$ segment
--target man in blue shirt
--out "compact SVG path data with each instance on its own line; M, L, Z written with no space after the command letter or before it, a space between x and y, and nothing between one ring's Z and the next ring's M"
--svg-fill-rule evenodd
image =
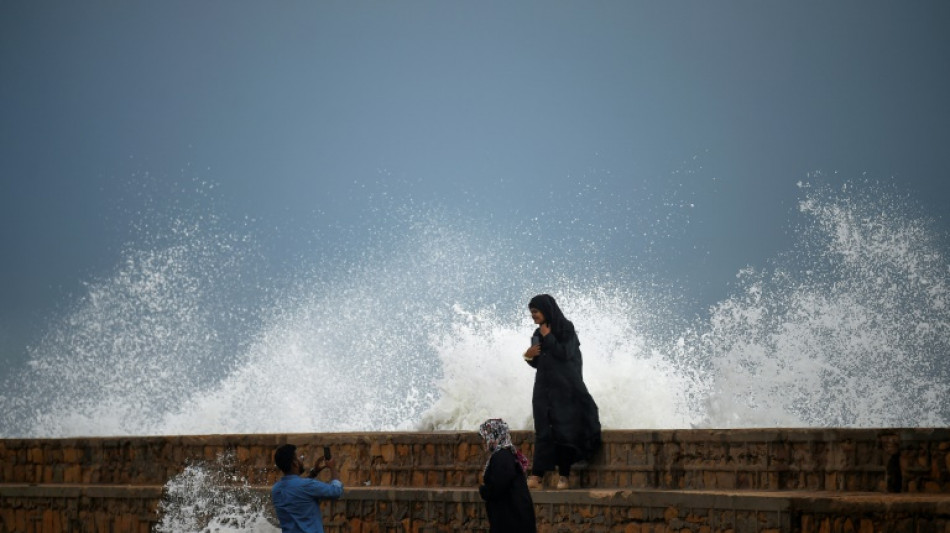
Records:
M319 471L323 468L318 461L316 467L310 470L307 477L301 477L305 469L303 456L297 456L296 446L287 443L275 451L275 463L285 475L272 487L272 499L283 533L324 533L319 502L323 499L337 499L343 495L343 487L336 470L333 458L327 459L325 465L330 470L331 482L325 483L314 479Z

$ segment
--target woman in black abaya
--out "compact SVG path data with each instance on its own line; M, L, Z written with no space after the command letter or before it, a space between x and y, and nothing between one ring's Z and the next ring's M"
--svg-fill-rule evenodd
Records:
M532 318L538 326L532 337L532 346L524 353L524 360L537 370L532 399L535 430L534 458L528 482L529 488L540 488L544 473L557 468L559 475L557 489L568 489L571 465L576 462L589 459L601 444L601 431L597 406L584 384L582 373L582 357L579 347L580 343L572 322L566 319L552 296L543 293L531 299L529 306Z

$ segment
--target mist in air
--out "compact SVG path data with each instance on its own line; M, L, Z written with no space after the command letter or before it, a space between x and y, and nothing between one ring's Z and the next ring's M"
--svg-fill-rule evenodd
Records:
M30 352L29 362L6 383L2 397L5 436L109 435L467 429L489 416L502 416L517 428L529 428L533 371L520 359L533 329L525 304L536 292L554 293L578 329L585 361L585 377L606 428L940 426L949 421L942 395L950 382L945 356L950 346L946 238L906 198L878 185L847 183L841 187L803 182L799 189L794 246L760 266L739 270L729 295L702 315L684 315L676 286L652 281L641 265L619 266L605 245L615 228L600 225L600 213L577 219L577 233L553 216L520 228L499 228L474 222L434 206L383 203L373 224L350 230L362 233L357 251L340 241L297 263L296 269L268 284L247 276L263 266L254 227L232 226L202 209L160 217L126 250L111 276L93 280ZM557 253L529 249L530 235L553 225L558 228ZM579 213L597 213L623 207L596 198L600 212L581 195L572 200Z

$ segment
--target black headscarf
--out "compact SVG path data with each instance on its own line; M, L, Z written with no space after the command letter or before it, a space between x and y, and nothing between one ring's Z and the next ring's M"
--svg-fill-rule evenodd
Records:
M543 315L556 339L560 342L564 342L576 335L575 329L573 323L566 319L553 297L547 294L542 294L536 296L531 299L528 305L529 309L538 309Z

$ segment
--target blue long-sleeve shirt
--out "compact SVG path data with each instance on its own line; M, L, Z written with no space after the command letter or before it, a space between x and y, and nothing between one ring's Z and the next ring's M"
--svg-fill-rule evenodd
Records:
M343 493L343 485L340 481L335 479L328 483L292 474L287 474L272 486L272 499L283 533L324 533L319 501L323 499L336 499L341 497Z

